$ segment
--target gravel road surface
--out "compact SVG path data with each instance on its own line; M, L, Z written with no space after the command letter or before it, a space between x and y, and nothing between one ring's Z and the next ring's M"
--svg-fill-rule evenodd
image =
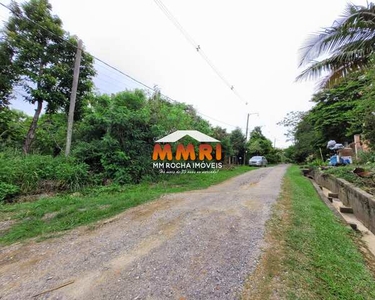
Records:
M40 243L30 242L24 245L17 244L0 249L0 299L180 299L236 299L240 297L244 282L255 268L263 245L263 236L265 223L270 214L270 208L279 195L282 178L286 170L286 164L273 167L263 168L249 172L207 189L164 196L160 199L128 210L112 219L101 222L94 230L87 227L81 227L59 238L51 239ZM45 292L56 287L55 291ZM40 296L32 297L43 292Z

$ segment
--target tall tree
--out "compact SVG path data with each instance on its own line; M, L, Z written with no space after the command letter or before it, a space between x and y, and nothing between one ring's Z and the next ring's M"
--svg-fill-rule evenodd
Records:
M226 130L218 126L216 126L213 130L212 136L218 140L220 141L222 147L223 159L227 158L233 155L233 149L231 143L231 139L230 141L231 134L227 133Z
M75 48L77 44L62 28L62 22L60 18L52 14L52 7L48 0L31 0L21 5L13 1L10 7L12 12L11 16L5 26L4 34L4 43L10 49L11 57L11 65L18 78L17 83L26 93L25 100L36 105L35 113L25 140L23 148L24 152L28 153L34 139L39 117L43 108L43 102L47 103L46 111L50 112L67 108L72 82ZM92 88L91 78L95 75L92 57L86 53L83 64L79 87L78 97L84 97Z
M12 89L13 85L17 78L15 70L12 66L11 58L13 54L12 50L3 40L0 44L0 66L1 64L0 73L0 110L1 110L8 106L11 98ZM1 37L1 32L0 35Z
M319 33L311 36L306 42L305 46L302 48L300 66L308 66L297 78L297 80L312 78L316 78L326 73L329 73L321 82L321 87L325 87L330 86L338 80L353 72L367 67L373 63L372 57L375 49L375 5L369 2L366 6L359 6L352 4L348 5L342 17L334 21L333 25Z
M237 128L231 132L230 136L230 140L232 147L234 155L236 155L238 159L239 157L243 158L245 153L245 148L246 138L241 129L239 128Z
M4 108L0 110L0 152L3 147L18 148L22 147L22 143L25 135L29 126L30 126L31 118L24 113L16 110L12 110L8 107L4 107Z
M287 138L287 141L291 141L294 142L296 130L299 123L303 117L306 113L307 112L297 111L292 111L288 113L287 114L283 120L278 122L277 125L283 126L287 128L287 132L284 134Z
M366 70L352 73L331 87L323 89L314 95L311 101L315 103L314 107L305 113L295 112L289 113L280 124L289 128L289 133L293 135L294 149L294 155L297 161L302 161L311 154L320 157L319 147L323 153L327 152L326 147L328 140L335 140L340 143L352 143L354 134L365 134L371 145L374 145L375 138L372 137L374 132L373 112L375 111L375 104L373 100L375 96L375 87L373 83L375 79L375 70Z
M375 143L375 116L372 114L370 114L366 116L365 120L365 124L363 132L364 132L364 136L372 148L373 149L374 149Z
M309 114L305 114L297 126L295 133L294 143L294 157L295 161L299 162L303 162L310 155L319 153L319 147L323 147L321 135L319 131L315 129L314 124Z
M269 154L272 150L273 149L271 141L265 137L261 130L261 127L257 126L253 130L250 134L250 138L247 147L248 151L251 156L254 155L265 155Z

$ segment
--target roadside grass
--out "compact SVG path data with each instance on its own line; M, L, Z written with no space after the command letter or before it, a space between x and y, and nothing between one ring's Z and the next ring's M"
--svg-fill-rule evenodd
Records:
M242 166L229 170L221 170L217 173L196 174L168 175L164 176L164 179L158 182L145 182L137 185L113 186L103 187L86 190L81 193L76 193L44 198L33 202L29 202L10 204L0 204L0 221L9 220L13 220L16 222L6 230L0 233L0 244L4 245L34 237L39 237L41 240L46 238L55 236L63 231L71 229L81 225L89 224L102 219L111 217L127 209L158 198L164 194L180 192L198 189L203 189L233 177L254 169L247 166Z
M359 249L360 245L358 234L345 226L322 202L308 179L302 176L300 170L297 166L292 166L288 170L284 180L282 195L274 207L271 219L267 225L266 241L268 245L256 270L248 280L243 293L243 299L348 299L352 300L375 299L375 280L372 273L366 265L365 260Z

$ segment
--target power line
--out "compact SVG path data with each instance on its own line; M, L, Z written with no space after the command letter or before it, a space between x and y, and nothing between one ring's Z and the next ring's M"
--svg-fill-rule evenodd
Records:
M200 47L199 46L195 41L188 33L175 17L173 15L163 3L162 1L158 0L154 0L157 5L170 20L178 29L184 36L191 45L198 51Z
M102 76L103 75L109 78L110 79L115 81L122 85L129 85L133 82L131 81L124 81L120 80L120 78L113 77L104 72L98 72L98 76ZM96 64L96 65L104 70L109 71L113 71L113 70L104 66L100 64ZM115 74L114 71L113 74ZM118 74L117 71L116 74Z
M104 79L105 78L101 78L101 76L94 78L94 81L99 81L103 83L108 85L109 88L115 88L117 90L126 89L130 88L124 84L123 86L119 84L114 84L114 83Z
M90 54L93 57L97 60L104 64L105 65L115 70L121 74L131 79L135 82L136 82L146 88L151 90L155 90L154 89L138 80L127 74L117 68L113 66L112 66L104 61Z
M247 105L248 103L238 92L235 88L218 69L209 58L202 49L201 45L198 44L189 34L179 22L173 15L170 11L163 3L161 0L154 0L154 1L160 9L183 35L186 39L197 51L211 68L219 77L228 88L232 91L233 91L236 96Z
M233 125L219 120L211 117L202 113L198 111L197 110L197 114L201 115L208 118L212 120L223 124L234 128L237 128L238 126Z
M19 14L19 13L13 10L2 2L0 2L0 5L7 9L15 15L22 18L26 19L40 28L49 33L55 36L63 42L68 44L77 49L78 49L78 46L74 44L53 32L47 28L41 25L28 17L29 16ZM155 88L153 88L142 82L136 79L128 74L113 66L101 59L91 54L87 51L83 49L80 50L87 53L93 57L96 60L100 62L105 66L109 67L110 69L114 70L144 87L150 91L155 92ZM233 127L238 127L233 125L223 122L202 113L200 113L196 108L196 112L199 114L217 122ZM174 103L179 103L179 102L162 93L158 91L161 96L167 100ZM193 39L190 37L186 31L184 31L186 35L190 39L191 43L195 43ZM177 24L183 29L183 28L173 16L174 15L170 14ZM215 72L225 81L225 77L222 78L219 72L216 69ZM232 85L230 89L236 93ZM201 49L198 44L198 50ZM208 57L207 58L207 62L209 62ZM212 64L213 68L215 66ZM160 3L165 7L161 2Z

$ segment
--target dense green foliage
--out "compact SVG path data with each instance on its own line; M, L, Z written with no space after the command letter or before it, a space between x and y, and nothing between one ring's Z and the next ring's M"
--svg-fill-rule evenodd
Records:
M39 154L50 155L56 156L63 153L65 148L66 143L67 123L67 116L63 113L57 113L55 114L43 114L40 119L34 142L31 149L39 153Z
M31 122L31 118L24 113L20 111L14 110L9 109L8 107L4 107L4 108L0 110L0 149L3 149L7 147L13 147L18 148L22 147L23 142L26 134Z
M39 127L32 147L33 155L23 156L19 154L22 139L30 119L20 112L7 109L0 112L6 116L6 122L0 124L4 126L3 136L0 136L0 144L3 150L1 165L0 180L18 187L20 194L43 192L43 185L47 191L56 191L65 189L74 190L87 184L108 184L112 182L121 184L138 183L143 179L158 176L152 167L151 156L155 140L164 136L176 130L198 129L202 132L212 136L222 141L223 149L223 161L233 155L242 156L245 146L245 139L241 131L237 129L230 134L220 127L213 128L209 123L197 115L196 111L190 106L180 103L171 103L161 98L158 94L148 97L141 90L120 92L111 96L104 95L91 96L82 118L75 125L72 157L67 160L61 156L61 150L65 147L66 121L66 115L62 113L52 114L45 114L41 117ZM19 150L14 151L6 150L11 148ZM14 169L11 165L18 165ZM50 186L45 186L47 181Z
M104 177L112 179L119 183L139 182L142 177L152 172L152 167L150 162L154 138L163 136L172 125L183 130L189 128L195 120L185 113L186 106L180 105L172 105L160 99L154 99L148 100L142 91L122 92L112 97L104 96L95 97L91 102L91 106L80 125L74 155L89 164L95 173L103 173ZM201 124L202 128L207 124ZM169 118L176 118L174 121Z
M260 127L255 127L251 133L250 134L250 138L248 144L248 149L250 156L259 155L265 156L266 155L270 153L272 149L272 142L264 136L262 132Z
M373 114L372 113L373 109L369 109L371 110L371 113L367 113L364 119L363 130L365 138L366 138L370 145L375 145L375 115Z
M283 161L282 151L274 148L271 141L264 136L261 130L261 127L255 127L250 134L250 138L246 146L248 157L249 158L253 157L258 155L267 157L268 162L272 164L277 163Z
M236 128L236 129L232 131L230 138L230 142L232 146L233 152L233 154L237 157L239 161L244 158L245 149L246 145L246 138L244 134L242 132L240 128Z
M329 153L326 148L328 140L335 140L339 143L352 143L354 134L362 134L367 139L371 146L375 145L375 117L372 113L375 109L375 102L373 101L375 94L375 87L373 83L375 79L375 70L367 70L353 73L330 88L323 89L314 95L311 101L315 103L313 108L307 112L294 112L289 114L280 124L289 127L289 134L293 136L294 146L288 150L290 153L293 148L293 152L291 155L295 161L300 162L304 161L308 156L312 155L319 159L321 149L324 157Z
M16 187L17 193L22 194L47 193L52 191L67 190L73 191L81 188L89 183L90 178L87 165L79 162L73 158L58 157L54 158L48 155L33 155L25 156L12 153L0 153L0 181L2 184L11 185ZM10 190L9 196L14 195L14 191Z
M54 114L50 113L42 115L34 143L31 149L35 153L25 156L21 154L22 139L26 132L31 119L22 113L5 108L1 113L4 117L0 125L3 131L0 137L0 176L2 199L10 200L11 196L52 192L67 190L72 191L77 190L87 185L117 183L121 184L134 183L157 176L157 173L153 170L151 156L155 140L177 130L197 128L201 131L223 141L223 159L227 158L232 155L242 155L244 147L244 137L240 130L236 130L231 134L218 127L213 128L209 123L197 115L195 110L190 106L179 103L171 103L155 95L148 97L140 90L123 92L110 96L102 95L96 96L92 95L81 119L76 122L73 145L73 155L68 160L60 154L65 145L66 121L66 115L62 113Z
M0 43L0 66L1 64L0 73L0 110L8 106L11 98L12 88L13 90L13 84L15 83L16 77L15 71L11 63L12 52L11 48L4 43Z
M15 196L19 193L19 187L15 185L6 183L4 182L0 182L0 202L10 199Z

